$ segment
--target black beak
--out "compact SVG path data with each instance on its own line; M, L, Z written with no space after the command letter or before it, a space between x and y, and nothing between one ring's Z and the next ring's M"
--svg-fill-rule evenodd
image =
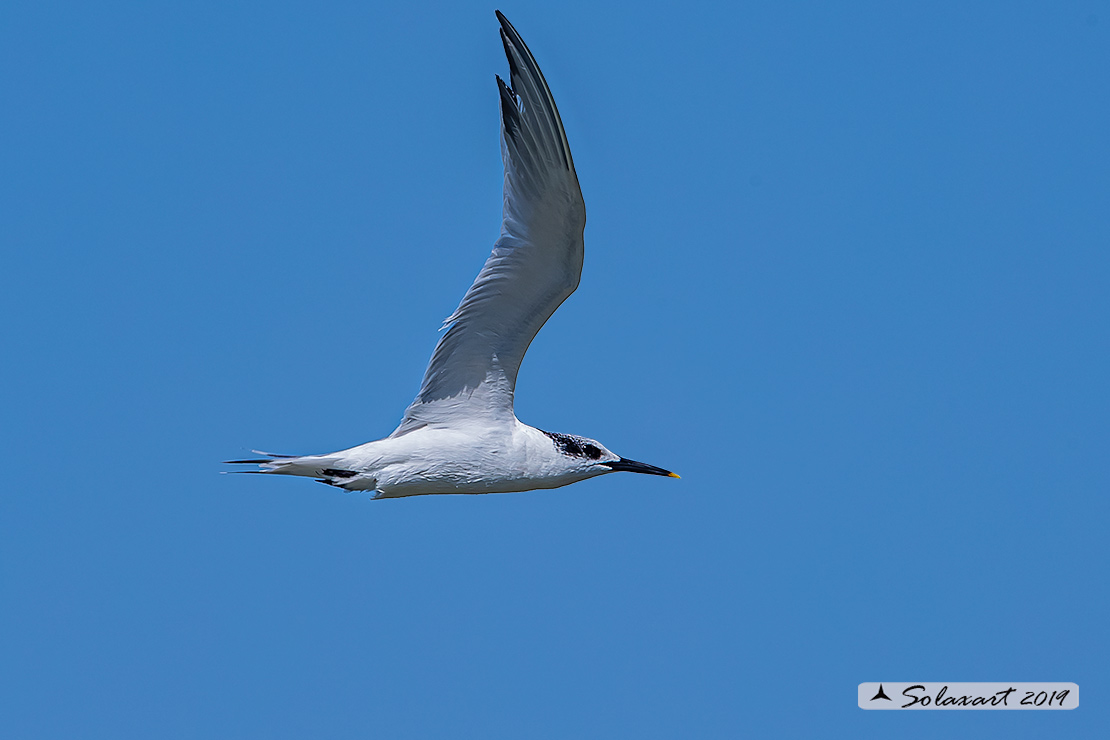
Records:
M611 468L614 471L620 471L658 475L676 478L681 478L677 474L661 468L632 460L621 458L620 460L601 463Z

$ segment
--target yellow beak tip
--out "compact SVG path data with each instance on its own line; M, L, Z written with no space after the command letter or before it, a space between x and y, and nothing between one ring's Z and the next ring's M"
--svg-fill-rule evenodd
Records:
M680 478L682 477L675 473L671 472L667 474L669 475L667 476L678 479L682 479Z

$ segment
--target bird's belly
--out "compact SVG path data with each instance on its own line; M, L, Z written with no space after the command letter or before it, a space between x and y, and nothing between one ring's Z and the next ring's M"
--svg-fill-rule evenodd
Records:
M543 476L529 475L523 471L504 470L487 472L476 476L472 470L454 470L422 471L396 471L392 476L388 470L379 475L376 498L394 498L411 496L445 494L470 494L507 493L560 487L583 479L583 476Z

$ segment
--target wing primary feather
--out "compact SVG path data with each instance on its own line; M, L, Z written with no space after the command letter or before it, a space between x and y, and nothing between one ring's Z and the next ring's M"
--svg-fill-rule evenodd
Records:
M495 12L501 26L501 34L510 66L510 79L513 89L517 90L518 85L517 80L526 81L534 90L537 103L544 109L544 116L539 116L559 147L558 153L567 168L573 171L573 162L568 141L558 113L558 109L545 78L529 48L507 18L499 10Z

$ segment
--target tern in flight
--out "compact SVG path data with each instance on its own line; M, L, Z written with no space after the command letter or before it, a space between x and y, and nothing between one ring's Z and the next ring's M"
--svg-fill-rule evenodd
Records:
M520 362L540 328L579 284L583 261L585 209L567 138L551 92L531 52L508 20L498 11L500 33L511 71L508 85L499 76L502 157L505 171L502 231L488 260L452 315L444 323L445 331L434 350L418 395L391 436L328 455L287 456L258 452L264 459L236 460L228 463L260 465L260 473L306 476L349 491L373 491L378 499L433 494L484 494L555 488L612 472L622 471L679 477L667 470L621 457L597 441L575 435L551 433L521 423L514 414L514 393Z

